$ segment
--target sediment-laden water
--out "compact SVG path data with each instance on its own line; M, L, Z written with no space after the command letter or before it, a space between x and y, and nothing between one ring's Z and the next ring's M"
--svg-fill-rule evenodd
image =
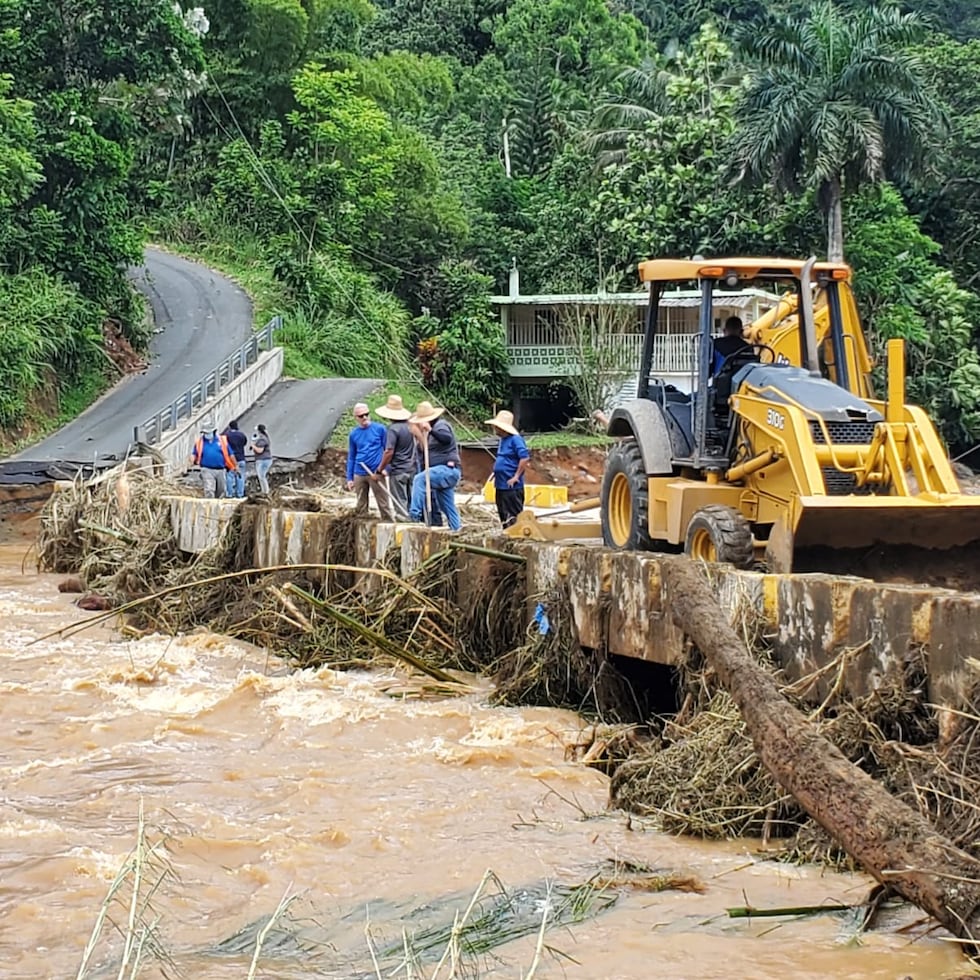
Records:
M312 671L290 674L266 652L209 634L124 640L102 627L67 639L37 637L87 616L56 590L58 577L21 571L29 528L21 527L0 549L0 978L75 977L108 891L137 844L141 807L144 823L143 895L153 895L133 916L136 924L156 923L157 942L184 977L246 978L259 934L285 898L293 900L265 932L255 977L371 977L397 970L406 938L420 960L414 976L429 976L455 914L462 914L488 870L494 874L476 911L500 943L478 954L468 975L518 978L534 963L542 913L559 922L545 934L535 976L577 978L934 978L964 973L963 959L911 911L886 920L885 929L857 938L854 916L828 914L802 920L727 918L725 908L856 903L868 892L869 879L764 861L753 841L715 845L668 837L619 812L606 812L607 779L568 758L586 726L575 714L547 708L489 708L481 695L441 700L391 696L405 688L398 675ZM580 887L611 862L629 862L702 880L704 893ZM84 975L116 977L125 940L107 924ZM109 905L111 920L127 931L129 880ZM138 976L163 976L150 956Z

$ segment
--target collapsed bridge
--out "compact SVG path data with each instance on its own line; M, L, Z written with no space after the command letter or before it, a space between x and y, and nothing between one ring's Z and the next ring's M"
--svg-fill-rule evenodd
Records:
M860 697L904 670L911 655L925 656L929 700L938 705L956 705L969 675L965 661L973 653L980 630L980 594L926 586L885 584L864 579L823 574L768 574L712 565L711 575L720 603L730 610L750 608L758 618L777 660L791 680L819 670L848 650L844 682L849 693ZM586 648L668 669L682 662L686 652L684 635L670 617L672 597L663 575L664 556L638 552L618 552L573 544L508 540L506 548L524 559L528 622L532 620L537 599L560 585L567 592L578 640ZM342 518L323 512L244 504L257 509L252 525L254 564L264 566L324 562L332 526ZM430 528L363 521L354 530L355 565L370 567L395 546L400 550L401 574L407 575L453 540L448 532ZM169 510L178 548L189 553L203 552L214 544L239 502L172 496ZM459 595L474 596L487 586L489 558L459 549L456 558ZM499 549L505 538L490 532L476 542L489 549ZM363 574L357 584L365 593L377 587L377 578Z

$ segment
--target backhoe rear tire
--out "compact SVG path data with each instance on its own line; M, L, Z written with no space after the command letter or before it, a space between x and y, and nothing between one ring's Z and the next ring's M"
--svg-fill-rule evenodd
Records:
M606 460L600 496L601 521L603 540L606 546L622 550L654 550L655 544L649 533L649 505L647 476L640 448L634 440L626 440L611 449Z
M710 562L729 563L738 568L751 568L754 560L753 536L750 524L740 512L728 506L717 504L710 504L698 510L692 518L686 533L685 552L690 558Z

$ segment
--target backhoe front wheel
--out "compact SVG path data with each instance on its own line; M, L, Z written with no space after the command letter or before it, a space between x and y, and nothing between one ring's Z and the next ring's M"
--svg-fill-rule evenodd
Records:
M647 476L640 448L634 440L627 440L612 448L607 457L603 477L600 500L602 533L605 546L626 550L653 550L654 544L649 533L648 513L649 507Z
M750 524L740 512L726 505L710 504L695 512L688 527L685 542L685 553L693 559L709 562L730 563L739 568L750 568L754 559L753 535Z

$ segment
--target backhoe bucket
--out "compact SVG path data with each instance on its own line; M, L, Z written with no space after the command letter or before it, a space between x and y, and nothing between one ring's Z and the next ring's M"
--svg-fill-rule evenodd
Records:
M980 561L975 547L980 540L980 496L945 494L921 494L915 497L859 496L810 496L797 498L793 511L795 526L790 536L781 528L774 529L767 556L774 571L820 571L867 576L881 580L939 584L959 588L980 588Z

